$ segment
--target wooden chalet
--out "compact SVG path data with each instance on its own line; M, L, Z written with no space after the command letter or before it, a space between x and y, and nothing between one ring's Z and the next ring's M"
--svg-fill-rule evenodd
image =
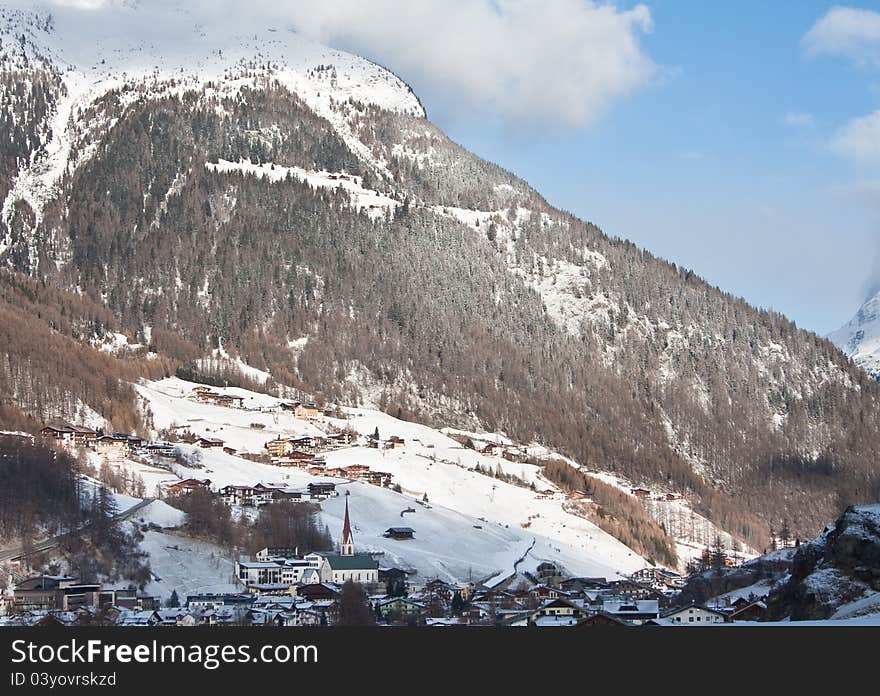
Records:
M392 527L384 531L383 537L398 540L410 540L414 538L415 531L410 527Z
M166 491L172 495L183 494L188 494L197 489L202 489L210 491L211 483L210 479L201 480L193 478L189 478L184 480L170 484L166 486Z

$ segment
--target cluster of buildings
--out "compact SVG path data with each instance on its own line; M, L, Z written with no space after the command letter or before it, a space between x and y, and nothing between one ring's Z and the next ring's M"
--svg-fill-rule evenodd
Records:
M233 394L217 392L205 385L198 385L192 389L191 398L198 402L230 408L245 409L244 397ZM311 422L315 422L321 418L324 412L320 407L313 403L306 403L298 401L292 402L279 402L274 410L278 410L290 412L297 418ZM248 409L252 410L267 410L265 409Z
M265 448L272 464L277 466L302 469L312 475L322 475L353 480L361 480L376 486L392 486L392 477L390 473L371 469L368 465L358 464L328 468L327 463L321 455L327 452L351 445L357 436L347 430L339 433L321 436L280 436L265 443ZM396 436L391 436L383 445L387 448L402 447L406 441ZM367 442L369 447L379 447L382 443L372 435Z
M627 578L566 577L554 563L542 562L533 573L516 573L491 586L476 582L454 583L435 578L419 584L414 570L381 567L372 553L356 553L347 499L339 552L311 552L300 555L297 549L264 548L251 560L238 560L234 570L242 591L225 594L202 594L187 597L182 607L162 608L156 598L139 596L135 590L104 589L100 584L85 584L66 576L41 576L22 581L15 587L6 616L0 618L0 625L79 625L97 622L126 626L290 626L333 625L341 619L343 585L350 581L363 587L376 623L391 625L452 626L512 626L565 627L592 626L708 626L741 621L761 621L767 609L762 600L740 597L721 606L675 605L682 578L671 571L648 567ZM392 527L385 533L392 538L412 539L412 528Z
M66 449L89 449L110 460L122 460L134 452L141 450L148 445L153 445L157 443L147 443L141 438L124 433L102 434L91 428L63 423L58 423L45 426L40 431L41 436Z

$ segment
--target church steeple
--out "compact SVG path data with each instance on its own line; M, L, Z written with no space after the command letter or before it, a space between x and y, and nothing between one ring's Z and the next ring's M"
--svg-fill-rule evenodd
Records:
M348 501L349 492L346 490L345 512L342 539L340 546L340 555L345 556L354 556L354 545L350 521Z

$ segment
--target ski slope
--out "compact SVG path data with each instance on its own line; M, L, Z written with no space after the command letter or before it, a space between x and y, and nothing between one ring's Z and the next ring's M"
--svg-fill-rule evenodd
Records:
M366 436L378 429L383 441L394 435L405 439L402 449L373 449L360 445L325 453L328 468L365 464L372 469L391 473L403 492L356 482L312 476L300 470L258 463L214 449L200 450L202 469L174 468L179 477L209 478L216 489L231 484L281 483L294 488L318 480L335 480L340 491L349 491L357 547L386 554L381 563L416 569L421 576L460 580L504 577L514 572L514 564L521 560L517 570L533 570L543 559L559 563L572 574L611 577L632 572L647 564L639 555L588 521L562 509L566 498L541 476L538 467L481 455L434 429L396 419L370 409L343 409L348 419L326 419L314 425L294 418L289 413L266 413L197 403L189 396L195 384L174 378L137 385L157 428L186 425L194 434L221 438L238 451L260 452L266 441L279 435L320 433L329 426L346 427ZM341 532L343 496L322 502L321 518L335 537ZM217 389L243 397L248 408L269 407L278 400L241 389ZM416 531L415 541L386 540L381 534L390 526L412 526ZM497 468L524 479L520 487L473 470L477 465L493 470ZM262 431L249 428L252 421L266 424ZM196 451L195 446L179 445L186 451ZM406 507L417 511L400 517ZM525 486L533 482L539 493Z

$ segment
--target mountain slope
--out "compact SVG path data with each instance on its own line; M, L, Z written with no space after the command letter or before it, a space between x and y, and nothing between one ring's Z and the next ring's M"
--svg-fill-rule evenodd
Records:
M134 2L91 13L87 28L73 22L74 12L46 15L3 10L3 83L0 119L16 124L14 147L1 172L0 262L8 269L0 284L22 278L89 297L109 311L111 326L82 326L76 339L101 344L109 333L123 335L132 348L116 358L142 371L157 360L186 367L222 349L272 377L266 388L281 384L322 400L374 405L406 419L509 434L519 441L544 443L591 470L615 472L636 483L688 495L697 511L757 549L785 519L800 534L813 533L850 503L872 500L879 494L880 407L878 387L831 344L774 313L759 311L696 277L551 206L522 180L460 148L428 121L418 100L400 79L368 61L316 45L284 27L250 27L214 34L199 26L183 4L169 15L149 14ZM13 408L35 414L14 388L6 394ZM15 388L27 372L6 376ZM109 421L110 408L89 404Z
M859 309L854 317L841 328L830 334L828 338L855 362L876 379L880 375L880 292L866 301Z

